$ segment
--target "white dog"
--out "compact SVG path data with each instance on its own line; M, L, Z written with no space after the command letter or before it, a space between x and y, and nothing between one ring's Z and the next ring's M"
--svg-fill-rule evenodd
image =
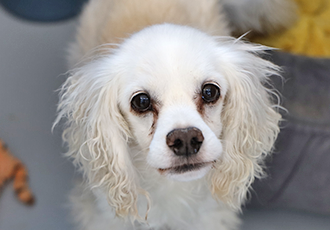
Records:
M262 161L271 150L279 131L278 124L281 117L270 99L271 91L263 86L270 75L277 74L278 68L269 62L257 56L265 48L228 37L231 31L227 17L222 14L222 5L216 0L92 0L87 5L82 15L76 41L71 50L70 63L76 63L84 56L85 60L75 69L62 87L57 124L62 118L67 119L63 137L69 148L67 155L71 157L86 179L82 186L78 186L72 198L75 221L84 230L168 229L179 230L220 230L237 229L239 221L235 214L245 200L251 183L263 175ZM228 3L231 10L244 5L244 1L235 0ZM260 11L269 1L257 1L261 4L254 11ZM272 8L269 16L278 19L277 10ZM277 0L272 2L277 8L287 0ZM289 22L289 17L283 17L283 8L279 15ZM255 28L261 25L260 21L256 20ZM243 18L246 25L249 18Z

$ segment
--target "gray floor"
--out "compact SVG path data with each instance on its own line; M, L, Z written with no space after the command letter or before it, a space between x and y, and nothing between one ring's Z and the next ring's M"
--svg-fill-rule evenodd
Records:
M66 197L73 181L74 171L70 163L65 159L61 157L62 148L59 132L51 133L51 125L55 115L57 96L55 91L64 80L64 76L60 75L66 71L65 60L65 48L73 36L76 21L67 21L63 23L51 24L45 24L31 23L14 18L0 8L0 136L9 146L14 155L23 161L28 168L30 177L30 185L37 198L36 206L26 207L17 201L10 184L4 189L0 198L0 230L69 230L73 228L69 220L66 204ZM244 212L243 218L244 222L242 229L249 230L299 230L330 230L330 217L284 211L268 211L262 210Z
M36 24L18 20L0 9L0 136L9 146L13 154L25 163L29 171L31 187L36 196L36 205L31 208L22 205L18 203L10 185L5 188L0 199L0 230L61 230L72 229L67 219L68 213L65 207L66 195L70 188L74 172L70 162L61 157L61 142L59 132L51 133L51 125L54 119L57 100L56 90L65 78L59 74L66 72L65 59L65 49L68 42L73 36L75 21L56 24Z

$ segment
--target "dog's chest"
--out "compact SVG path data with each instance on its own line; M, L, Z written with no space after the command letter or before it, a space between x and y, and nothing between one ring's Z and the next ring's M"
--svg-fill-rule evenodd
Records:
M150 229L167 230L185 226L185 229L199 218L200 215L208 209L212 209L216 208L217 204L213 199L208 189L206 182L201 180L192 183L180 182L176 182L165 180L158 180L158 182L155 186L149 187L148 193L149 192L151 200L151 204L148 216L148 224ZM146 210L147 204L146 199L141 199L139 203L139 209L141 213Z

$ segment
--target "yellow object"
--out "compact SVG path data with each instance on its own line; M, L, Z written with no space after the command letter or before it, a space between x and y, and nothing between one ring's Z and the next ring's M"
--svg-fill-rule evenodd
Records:
M281 49L288 52L304 55L318 57L330 57L330 0L295 0L298 7L298 21L291 27L284 31L264 37L255 37L251 39L254 42Z

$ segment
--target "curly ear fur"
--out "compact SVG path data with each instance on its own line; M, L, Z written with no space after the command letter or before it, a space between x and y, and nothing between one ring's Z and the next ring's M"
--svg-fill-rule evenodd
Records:
M263 86L270 75L278 75L279 68L271 63L256 56L265 49L265 47L248 44L238 41L231 42L225 46L220 48L220 54L222 57L219 63L228 82L229 88L228 92L225 98L224 107L222 112L223 130L221 138L223 140L224 148L223 158L215 165L215 169L211 176L211 190L215 196L228 203L235 208L239 209L246 198L248 190L254 179L262 177L263 173L262 163L266 155L271 151L279 130L278 123L282 116L275 109L276 105L272 104L270 97L273 92Z
M109 61L104 59L99 59L72 71L71 75L63 85L61 89L60 101L58 107L59 114L55 122L55 126L62 118L66 118L66 126L63 135L63 139L67 144L69 149L66 155L72 158L74 163L83 173L88 183L92 187L99 187L103 189L107 195L108 201L111 206L115 208L117 215L123 217L129 215L138 216L136 204L139 189L136 183L134 169L128 151L128 141L130 137L129 128L118 107L119 82L116 73L109 73Z

